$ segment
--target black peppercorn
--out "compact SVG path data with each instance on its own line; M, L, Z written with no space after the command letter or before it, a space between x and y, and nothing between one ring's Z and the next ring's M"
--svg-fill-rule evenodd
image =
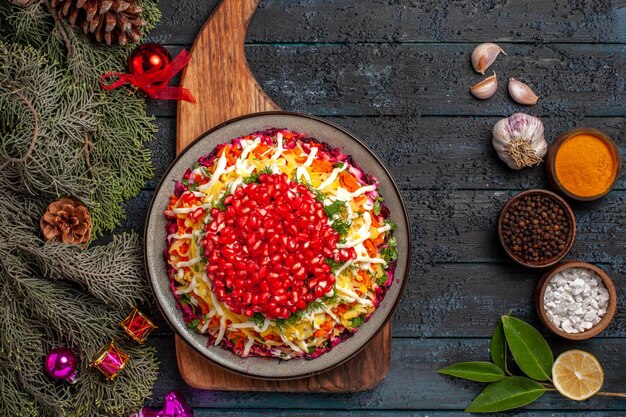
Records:
M567 246L566 241L571 226L560 201L550 196L538 194L526 194L511 203L503 214L502 231L504 245L510 250L515 257L527 262L542 263L560 256Z

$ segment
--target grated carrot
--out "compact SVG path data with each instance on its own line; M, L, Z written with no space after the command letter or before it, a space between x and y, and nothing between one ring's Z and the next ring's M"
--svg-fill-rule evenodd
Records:
M315 171L320 172L325 172L329 173L333 171L333 167L331 163L328 161L319 159L315 159L312 163L311 166L311 170L315 172Z
M339 175L339 179L341 186L351 192L353 192L360 188L361 186L356 178L352 175L348 173L344 172L343 172Z
M376 249L376 247L371 239L366 239L363 243L364 246L367 252L370 257L375 257L377 252Z

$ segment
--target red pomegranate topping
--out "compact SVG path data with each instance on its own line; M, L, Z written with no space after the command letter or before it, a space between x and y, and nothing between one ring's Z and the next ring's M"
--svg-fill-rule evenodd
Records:
M322 297L333 288L335 278L325 260L329 258L344 261L357 257L354 249L335 249L340 237L330 225L322 204L316 201L316 195L305 186L288 180L285 173L279 175L261 174L258 182L238 187L233 194L224 199L224 212L214 207L211 211L211 221L205 225L206 234L200 243L205 247L204 256L208 261L206 272L213 285L213 293L235 313L250 317L259 312L269 319L287 318L293 313L305 308L309 302Z

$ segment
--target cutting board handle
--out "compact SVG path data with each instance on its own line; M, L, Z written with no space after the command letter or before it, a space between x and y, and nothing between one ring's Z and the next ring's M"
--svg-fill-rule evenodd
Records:
M197 104L178 101L177 139L176 148L178 153L204 132L225 121L243 115L263 111L278 110L278 106L262 90L249 69L244 50L244 44L247 28L260 0L223 0L216 8L200 32L191 49L191 61L182 73L180 85L191 90L197 100Z

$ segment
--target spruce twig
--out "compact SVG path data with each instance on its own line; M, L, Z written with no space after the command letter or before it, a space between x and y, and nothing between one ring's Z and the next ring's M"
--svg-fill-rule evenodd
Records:
M63 22L58 15L57 11L52 7L49 0L45 0L45 4L48 11L53 17L55 21L55 26L59 34L63 40L67 51L68 58L71 58L73 54L73 50L72 45L66 30Z
M32 102L18 90L15 90L11 92L18 96L26 106L31 112L33 116L34 120L34 126L33 131L32 138L28 147L26 151L22 157L18 158L8 158L0 167L0 171L2 171L8 166L13 163L22 163L26 162L31 155L34 149L39 132L39 115Z
M92 145L91 141L89 140L89 136L86 131L85 133L84 131L84 136L85 142L83 147L83 151L85 158L85 162L87 170L87 174L91 179L92 177L91 170L90 153L90 149Z

